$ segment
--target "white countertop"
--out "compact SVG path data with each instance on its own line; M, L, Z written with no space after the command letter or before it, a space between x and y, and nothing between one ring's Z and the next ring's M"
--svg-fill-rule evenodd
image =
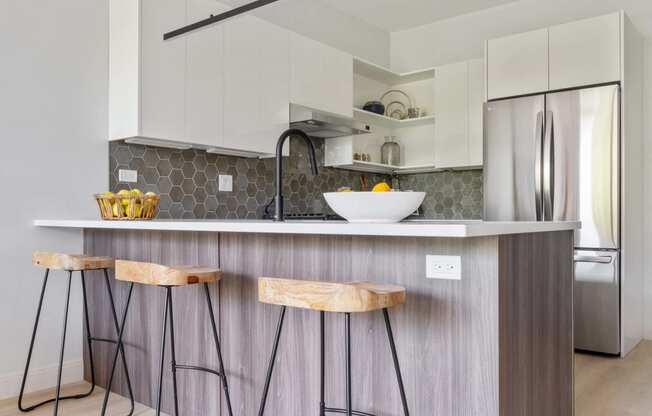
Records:
M473 237L580 229L580 223L576 221L568 222L496 222L474 221L410 221L393 224L353 224L342 221L295 221L277 222L262 220L173 220L127 221L77 220L35 220L33 225L41 227L91 229L140 230L215 232L332 235L389 236L424 237Z

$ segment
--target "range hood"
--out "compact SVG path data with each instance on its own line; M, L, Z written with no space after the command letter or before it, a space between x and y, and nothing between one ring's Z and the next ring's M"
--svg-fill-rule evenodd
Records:
M371 133L371 129L369 125L357 121L353 119L318 110L316 110L300 105L290 104L290 127L300 129L307 133L309 136L321 138L333 138Z

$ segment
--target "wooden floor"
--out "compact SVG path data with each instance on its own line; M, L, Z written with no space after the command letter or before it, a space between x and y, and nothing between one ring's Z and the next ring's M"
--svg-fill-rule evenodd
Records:
M611 358L585 354L577 354L575 366L576 404L576 416L652 416L652 341L646 341L640 344L626 359Z
M625 359L612 358L585 354L577 354L575 366L576 390L576 416L652 416L652 341L644 341ZM103 398L104 391L98 387L91 397L81 400L64 401L60 408L60 415L77 416L99 414ZM109 415L125 415L129 407L128 399L112 395ZM0 416L13 416L24 415L17 410L15 399L0 401ZM52 396L52 390L31 394L26 397L26 403L43 400ZM88 384L77 384L64 387L64 394L79 393L88 388ZM49 416L53 413L51 404L28 414L35 416ZM134 416L153 416L156 412L138 404Z
M100 388L96 388L93 394L87 398L76 400L68 400L60 403L59 414L63 416L78 416L99 415L104 396L104 390ZM106 416L124 416L128 411L130 407L129 400L113 394L110 399L110 405ZM0 402L0 416L11 416L26 415L17 409L16 399L7 399ZM24 402L25 406L31 403L39 402L53 397L54 390L48 390L26 395ZM85 383L69 385L63 388L63 395L82 393L89 390L89 385ZM32 416L51 416L53 413L53 405L51 404L39 408L26 414ZM134 416L151 416L155 415L155 411L137 403Z

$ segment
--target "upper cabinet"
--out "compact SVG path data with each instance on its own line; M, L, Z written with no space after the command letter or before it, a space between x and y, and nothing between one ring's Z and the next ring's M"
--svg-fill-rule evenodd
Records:
M223 145L224 139L223 129L224 115L224 102L223 97L225 92L224 77L224 28L219 25L213 25L201 30L187 34L184 39L177 39L170 42L186 43L185 90L185 102L180 101L176 103L176 109L178 113L182 113L185 119L185 133L183 140L191 143L205 145L210 147ZM224 11L217 8L214 0L188 0L188 21L197 21L213 13ZM161 42L160 33L157 42Z
M550 83L549 89L554 90L586 85L591 85L620 80L620 18L619 13L608 15L552 27L549 30L549 39L550 49L549 53Z
M484 66L482 60L473 60L439 67L436 69L435 86L435 167L440 168L466 168L483 166L483 95L484 87L483 78Z
M269 154L274 154L277 139L289 125L289 92L290 88L289 31L251 16L244 16L224 23L224 57L223 61L224 73L224 141L222 147Z
M111 0L109 139L134 139L166 145L185 145L245 156L268 155L274 153L277 137L289 126L289 96L290 85L289 32L255 17L245 16L207 27L167 41L162 40L164 33L227 9L213 0Z
M353 112L353 56L298 34L292 33L290 37L290 99L292 103L352 118Z
M487 99L495 99L619 81L621 77L620 59L621 29L621 12L525 33L489 40L486 45L487 73Z
M487 41L487 63L488 99L529 94L548 90L548 29L543 29Z

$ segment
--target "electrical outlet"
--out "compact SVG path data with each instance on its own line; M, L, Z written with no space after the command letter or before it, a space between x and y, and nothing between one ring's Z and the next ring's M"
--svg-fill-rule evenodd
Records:
M128 183L137 183L138 179L138 174L137 170L130 170L120 169L119 172L119 182Z
M231 175L219 175L218 182L218 190L224 192L232 192L233 190L233 179Z
M426 255L426 277L430 279L440 279L461 280L461 256L452 256Z

